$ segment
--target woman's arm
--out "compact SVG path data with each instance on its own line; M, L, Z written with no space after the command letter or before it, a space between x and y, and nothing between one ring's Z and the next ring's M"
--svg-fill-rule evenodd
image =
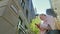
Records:
M43 32L44 29L40 27L40 24L34 24L40 29L38 30L42 30Z
M51 28L49 24L43 24L39 26L45 30L51 30Z

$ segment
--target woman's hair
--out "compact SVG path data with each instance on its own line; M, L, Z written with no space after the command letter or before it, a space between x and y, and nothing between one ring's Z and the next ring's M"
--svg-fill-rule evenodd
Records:
M44 14L40 14L40 16L44 16L42 15L47 16Z

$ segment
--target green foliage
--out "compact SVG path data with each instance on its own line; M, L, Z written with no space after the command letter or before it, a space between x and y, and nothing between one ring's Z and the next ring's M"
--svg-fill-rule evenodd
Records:
M35 22L37 24L39 24L41 21L39 17L37 17L31 21L33 22L31 23L30 24L31 31L35 33L36 34L40 33L40 32L36 25L35 26Z

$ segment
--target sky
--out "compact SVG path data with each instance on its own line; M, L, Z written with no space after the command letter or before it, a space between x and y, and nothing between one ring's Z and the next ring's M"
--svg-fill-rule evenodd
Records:
M42 13L46 14L46 9L52 8L51 7L51 6L49 2L49 0L32 0L34 8L36 8L37 12L37 14L41 14Z

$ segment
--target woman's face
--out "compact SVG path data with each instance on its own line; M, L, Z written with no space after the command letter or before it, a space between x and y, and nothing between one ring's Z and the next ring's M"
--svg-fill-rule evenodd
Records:
M46 16L42 15L40 17L41 20L45 20Z

